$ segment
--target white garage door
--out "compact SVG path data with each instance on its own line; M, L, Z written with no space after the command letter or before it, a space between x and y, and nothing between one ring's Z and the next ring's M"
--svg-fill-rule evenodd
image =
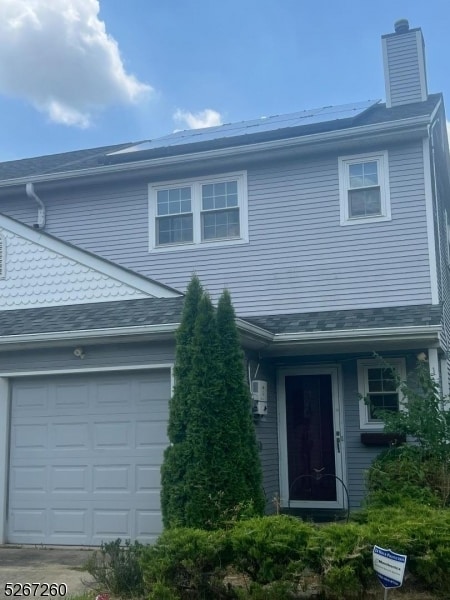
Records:
M12 382L12 402L8 527L8 542L21 543L95 545L120 537L150 542L161 532L160 491L160 467L167 442L166 431L170 390L170 373L168 369L142 372L97 374L17 379Z

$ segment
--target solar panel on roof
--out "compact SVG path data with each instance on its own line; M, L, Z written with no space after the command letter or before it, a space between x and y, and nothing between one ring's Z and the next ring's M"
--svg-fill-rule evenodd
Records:
M358 116L380 101L369 100L361 102L336 106L330 106L307 110L289 114L264 117L258 119L199 129L178 131L156 139L143 142L127 148L108 154L108 156L116 156L136 152L185 144L211 141L218 139L227 138L288 128L314 124L350 118Z

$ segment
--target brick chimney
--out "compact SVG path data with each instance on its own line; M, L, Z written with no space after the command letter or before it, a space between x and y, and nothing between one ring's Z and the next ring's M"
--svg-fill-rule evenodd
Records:
M410 29L407 19L401 19L394 24L395 33L387 34L382 36L382 44L386 94L386 107L392 107L427 100L428 96L426 75L425 50L421 28Z

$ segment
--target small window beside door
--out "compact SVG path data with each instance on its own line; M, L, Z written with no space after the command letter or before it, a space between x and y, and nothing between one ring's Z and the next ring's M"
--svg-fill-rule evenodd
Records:
M401 407L402 396L398 384L398 379L405 380L405 359L391 359L386 363L378 359L358 360L358 389L360 397L359 408L361 429L383 429L384 425L381 415L384 411L399 411Z

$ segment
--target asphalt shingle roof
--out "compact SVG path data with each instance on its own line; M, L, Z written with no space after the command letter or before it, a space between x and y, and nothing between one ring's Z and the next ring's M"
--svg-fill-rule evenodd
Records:
M130 300L103 302L86 304L0 311L0 337L5 336L68 331L74 331L150 325L171 324L176 324L180 322L183 300L182 296L173 298L149 298Z
M0 311L0 337L18 335L142 326L149 325L176 324L180 322L183 304L183 296L173 298L150 298L75 305ZM439 325L441 318L442 308L438 305L422 305L340 311L311 312L298 314L271 315L242 319L273 333L293 333L342 330L427 325Z
M441 305L419 305L415 306L407 306L357 309L338 311L330 311L277 315L271 315L245 318L249 322L273 333L330 332L341 330L363 329L416 326L439 325L441 320L442 310Z
M191 138L186 134L186 143L174 146L168 145L164 140L171 136L165 136L159 140L145 140L38 157L0 163L0 181L5 181L36 176L75 171L112 164L178 155L215 149L233 147L261 142L286 139L330 131L342 130L365 125L387 123L413 117L430 116L441 98L441 94L431 94L427 101L403 105L387 109L383 103L375 104L358 116L291 127L281 127L275 130L253 133L251 125L254 121L242 122L243 134L232 137L225 137L197 143L194 131ZM114 155L117 151L147 142L152 142L153 149ZM245 133L247 122L249 127Z

